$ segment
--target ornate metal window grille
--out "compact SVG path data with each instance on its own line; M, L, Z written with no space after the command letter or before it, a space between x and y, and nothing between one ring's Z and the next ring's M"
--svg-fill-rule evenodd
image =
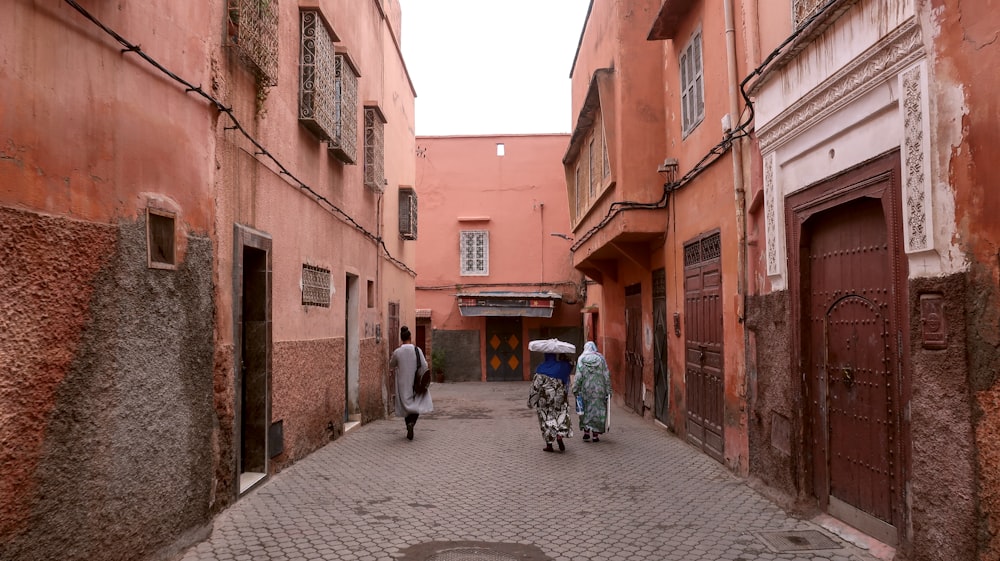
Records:
M299 108L299 121L323 141L332 138L336 128L335 111L335 70L333 41L317 11L305 10L301 12Z
M402 238L408 240L417 240L417 198L415 192L409 188L401 188L399 191L399 231Z
M582 219L582 200L583 196L582 187L583 182L582 177L582 169L580 164L578 163L576 168L575 181L575 185L574 189L575 193L575 199L574 203L575 211L575 219L578 221Z
M588 151L589 164L588 167L590 176L589 187L589 194L591 203L596 194L596 187L600 180L600 177L595 168L597 154L595 152L595 134L592 132L591 138L589 142Z
M329 142L329 148L338 159L348 164L355 164L357 152L358 103L357 99L358 74L350 62L347 56L343 54L336 54L335 59L335 90L334 113L335 122L334 133Z
M684 248L684 266L696 266L709 261L719 259L721 252L721 238L719 233L715 233L689 243Z
M687 136L704 118L704 99L703 76L702 43L702 36L700 32L694 35L682 54L680 60L681 78L682 124L683 134Z
M385 186L384 167L384 125L386 121L380 110L376 107L365 107L364 178L366 187L381 194Z
M330 270L303 264L302 269L302 305L307 306L330 307L330 293L331 291Z
M228 0L228 42L237 52L242 60L249 65L256 75L261 86L273 86L277 85L278 69L278 0Z
M461 276L489 276L489 232L482 230L460 231L460 250Z
M793 24L795 28L799 27L823 5L828 1L826 0L793 0L792 6Z

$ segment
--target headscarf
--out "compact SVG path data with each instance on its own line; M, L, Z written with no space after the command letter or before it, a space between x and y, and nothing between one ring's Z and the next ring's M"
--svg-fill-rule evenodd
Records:
M572 364L568 362L558 361L555 354L551 353L545 353L543 362L537 367L536 372L562 381L565 385L569 386L569 376L572 369Z
M577 371L582 371L587 366L603 370L607 370L607 365L603 356L598 352L596 344L592 341L589 341L585 343L583 352L578 359Z

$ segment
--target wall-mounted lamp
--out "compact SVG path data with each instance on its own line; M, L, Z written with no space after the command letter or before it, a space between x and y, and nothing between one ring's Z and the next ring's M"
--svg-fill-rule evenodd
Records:
M657 167L657 172L664 176L665 180L665 185L671 185L675 183L677 179L676 177L679 166L679 161L675 158L666 158L662 164Z

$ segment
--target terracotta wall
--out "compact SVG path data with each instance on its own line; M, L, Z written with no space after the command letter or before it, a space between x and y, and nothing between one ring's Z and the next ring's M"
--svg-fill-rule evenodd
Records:
M479 373L452 373L462 379L486 379L483 361L485 317L461 317L455 296L458 291L552 291L561 295L551 319L523 318L522 328L526 338L531 331L551 326L580 326L580 275L573 270L569 248L569 217L560 158L568 143L568 134L442 137L418 137L417 142L417 190L421 228L418 238L419 252L417 259L417 308L431 310L431 331L479 331ZM460 276L459 231L484 228L489 231L489 276ZM497 156L497 143L504 144L504 156Z

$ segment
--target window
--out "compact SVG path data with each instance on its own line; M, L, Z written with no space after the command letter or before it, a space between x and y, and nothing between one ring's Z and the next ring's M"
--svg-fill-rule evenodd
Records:
M239 56L254 72L260 85L265 86L277 85L278 67L278 0L228 0L227 5L228 14L227 29L228 45L235 49Z
M461 276L489 276L489 232L482 230L460 231L460 250Z
M683 52L680 59L681 81L682 122L683 134L687 136L704 119L703 67L702 60L702 37L699 30L693 37Z
M406 240L417 240L417 198L415 193L412 188L405 187L401 187L399 191L399 231L402 238Z
M305 264L303 263L301 285L302 295L301 302L303 306L316 306L330 308L330 303L331 283L330 270Z
M356 164L356 156L358 108L357 91L359 74L345 53L335 54L334 61L335 80L334 87L334 133L329 140L329 149L338 159L347 164Z
M501 157L505 155L505 144L503 143L498 143L496 144L497 152L497 157Z
M382 193L386 181L384 175L384 125L386 121L380 109L374 106L365 106L365 142L364 179L366 187L378 193Z
M595 144L595 140L592 132L588 149L589 165L588 167L590 176L589 187L590 202L596 195L596 187L600 176L595 171L595 152L594 148Z
M335 55L333 41L318 11L312 10L305 10L300 13L300 50L299 121L321 140L330 140L336 132L336 112Z
M581 217L582 201L582 170L580 165L578 164L576 169L575 188L575 218L579 221Z
M175 269L175 217L174 213L157 209L147 208L147 255L149 268L164 269Z
M375 294L374 281L371 280L367 280L367 308L374 308L375 304Z

